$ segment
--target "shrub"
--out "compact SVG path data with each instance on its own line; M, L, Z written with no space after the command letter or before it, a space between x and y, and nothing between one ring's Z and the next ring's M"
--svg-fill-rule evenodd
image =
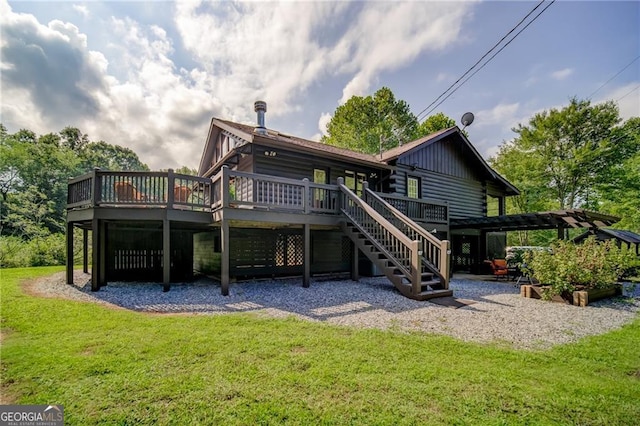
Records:
M582 244L576 244L566 241L558 241L552 245L552 253L544 251L528 254L528 263L534 277L542 283L550 285L547 295L549 298L555 296L573 292L577 286L583 286L587 288L607 288L614 284L624 273L631 263L631 257L629 251L619 249L612 240L598 243L592 236Z

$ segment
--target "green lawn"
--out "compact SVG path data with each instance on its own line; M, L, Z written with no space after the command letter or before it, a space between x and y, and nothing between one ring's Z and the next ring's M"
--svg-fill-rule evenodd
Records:
M462 342L452 338L420 334L351 329L296 320L261 319L244 313L219 316L161 316L109 309L98 305L28 296L20 288L21 280L56 272L62 268L0 270L2 334L2 394L22 404L64 404L67 424L385 424L636 424L640 418L640 319L620 330L547 351L526 351Z

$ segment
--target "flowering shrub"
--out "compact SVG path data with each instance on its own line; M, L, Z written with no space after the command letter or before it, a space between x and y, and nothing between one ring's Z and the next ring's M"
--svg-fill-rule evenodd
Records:
M610 287L623 276L626 270L635 260L635 255L627 250L618 248L612 240L604 242L597 242L595 238L590 237L582 244L576 244L566 241L558 241L552 245L552 252L541 251L528 254L528 265L535 278L542 283L550 286L547 295L550 298L554 296L573 292L577 286L583 286L589 289Z

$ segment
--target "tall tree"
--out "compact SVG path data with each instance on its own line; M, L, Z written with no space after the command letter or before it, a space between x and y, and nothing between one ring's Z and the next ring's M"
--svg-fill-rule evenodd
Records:
M514 157L511 161L517 161L519 157L523 165L518 175L514 176L507 170L502 170L504 158L492 161L498 171L503 172L507 178L515 181L528 182L548 188L550 196L559 209L574 208L585 204L589 191L610 167L613 162L620 161L624 153L615 144L611 143L617 124L621 121L616 103L610 102L592 105L590 101L573 98L568 106L560 110L554 109L536 114L530 120L528 125L519 125L513 130L519 135L503 146L498 157L508 154Z
M410 112L408 104L404 101L395 99L393 92L388 87L383 87L372 96L361 97L355 95L345 103L337 108L331 120L327 126L327 136L322 137L322 142L332 145L370 154L375 154L413 140L416 134L418 123L416 117Z

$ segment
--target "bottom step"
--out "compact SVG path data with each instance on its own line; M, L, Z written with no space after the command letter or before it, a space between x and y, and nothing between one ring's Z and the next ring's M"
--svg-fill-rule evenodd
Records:
M439 290L433 290L423 291L417 295L411 295L410 297L413 299L422 301L434 298L443 297L448 297L453 295L453 290L447 289L443 289Z

